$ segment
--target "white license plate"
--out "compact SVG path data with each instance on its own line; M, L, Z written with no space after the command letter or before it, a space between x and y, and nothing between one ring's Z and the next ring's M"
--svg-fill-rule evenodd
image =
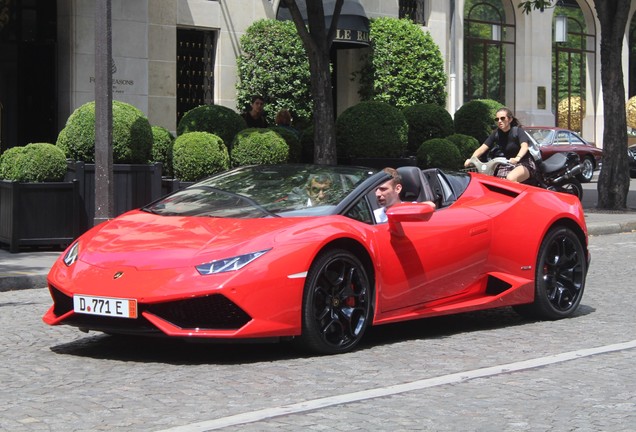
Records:
M79 295L73 295L74 312L79 313L104 316L126 318L137 318L137 301L133 299L110 298Z

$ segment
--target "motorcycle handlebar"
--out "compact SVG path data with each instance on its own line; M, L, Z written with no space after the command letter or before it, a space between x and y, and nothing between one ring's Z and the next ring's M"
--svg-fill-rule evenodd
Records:
M486 162L482 162L479 158L473 156L469 159L470 163L474 166L477 172L488 175L493 175L496 169L500 165L511 165L508 159L502 157L498 157L491 159Z

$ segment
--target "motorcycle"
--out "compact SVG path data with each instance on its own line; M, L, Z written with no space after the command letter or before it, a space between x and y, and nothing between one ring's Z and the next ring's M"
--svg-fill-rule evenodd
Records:
M568 193L575 195L581 200L583 196L583 189L581 183L576 177L583 170L583 165L580 161L579 157L576 153L571 152L567 153L556 153L544 160L540 159L535 161L536 167L535 174L522 183L543 188L549 190ZM487 175L496 175L497 168L501 166L513 166L505 157L496 157L484 162L475 157L471 157L470 161L475 168L475 171Z

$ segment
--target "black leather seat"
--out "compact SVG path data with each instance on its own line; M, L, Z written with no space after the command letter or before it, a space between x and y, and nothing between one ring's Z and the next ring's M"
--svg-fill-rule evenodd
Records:
M397 167L397 171L402 178L402 190L400 194L401 200L407 202L413 202L434 201L434 194L427 181L422 174L422 172L418 167L412 166Z

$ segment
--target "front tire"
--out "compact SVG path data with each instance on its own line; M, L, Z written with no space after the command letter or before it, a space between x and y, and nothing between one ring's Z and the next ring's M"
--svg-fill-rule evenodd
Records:
M535 298L532 304L516 306L515 310L525 317L553 320L565 318L573 314L579 306L584 290L587 268L587 261L584 248L580 239L571 229L564 227L555 227L548 232L541 245L537 259L535 274Z
M332 249L321 253L311 266L306 280L303 297L302 328L301 343L310 351L321 354L334 354L347 352L358 344L369 324L371 312L372 291L366 269L356 256L346 250Z

